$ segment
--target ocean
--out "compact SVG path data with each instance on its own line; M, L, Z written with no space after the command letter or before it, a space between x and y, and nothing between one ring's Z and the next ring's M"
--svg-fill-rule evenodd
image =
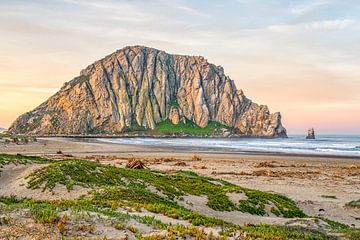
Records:
M143 138L139 137L133 138L98 138L99 141L115 143L118 144L163 147L176 148L212 152L267 152L274 153L297 154L325 155L344 156L356 156L360 157L360 136L340 135L318 135L315 140L306 140L305 136L295 135L291 135L287 138L281 139L238 138Z

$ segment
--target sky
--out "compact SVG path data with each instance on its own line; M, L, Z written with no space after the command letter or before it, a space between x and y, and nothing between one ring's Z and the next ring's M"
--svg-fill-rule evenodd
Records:
M262 0L121 0L105 0L101 1L89 0L0 0L0 127L8 127L19 115L36 107L57 91L64 83L79 75L80 70L95 61L117 50L129 45L142 45L156 48L172 53L191 55L202 55L210 62L224 67L226 73L247 96L255 102L268 105L271 112L281 111L284 125L290 134L305 134L308 128L314 127L318 134L360 134L360 1L356 0Z

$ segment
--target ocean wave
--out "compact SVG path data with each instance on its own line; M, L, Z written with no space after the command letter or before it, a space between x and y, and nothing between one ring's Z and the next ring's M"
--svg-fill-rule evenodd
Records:
M319 140L306 140L302 137L290 137L287 139L212 139L186 138L143 138L139 137L135 138L101 138L97 140L107 142L118 144L151 146L164 147L194 149L198 149L206 151L220 151L243 152L249 151L260 152L273 152L288 153L311 154L323 154L347 156L360 156L360 137L353 137L347 138L342 136L338 138L331 136L327 138L323 137Z

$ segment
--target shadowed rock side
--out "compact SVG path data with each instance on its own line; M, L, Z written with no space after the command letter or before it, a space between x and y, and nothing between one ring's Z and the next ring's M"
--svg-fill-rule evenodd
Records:
M154 129L158 123L168 119L171 111L171 120L176 122L189 120L201 127L205 127L211 121L215 121L238 130L242 134L254 136L286 137L286 129L282 126L280 113L270 114L267 106L254 103L245 96L241 90L237 90L233 81L225 75L222 67L211 64L201 56L193 56L173 55L151 48L135 46L121 49L90 65L71 81L64 84L60 91L38 107L32 111L24 114L17 119L10 128L8 132L34 134L76 134L100 131L111 131L122 132L136 125L141 127Z

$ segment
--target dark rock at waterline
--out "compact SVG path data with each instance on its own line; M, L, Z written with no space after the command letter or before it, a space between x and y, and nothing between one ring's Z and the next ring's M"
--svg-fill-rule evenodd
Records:
M306 139L315 139L315 133L314 128L310 128L309 130L308 128L308 131Z

